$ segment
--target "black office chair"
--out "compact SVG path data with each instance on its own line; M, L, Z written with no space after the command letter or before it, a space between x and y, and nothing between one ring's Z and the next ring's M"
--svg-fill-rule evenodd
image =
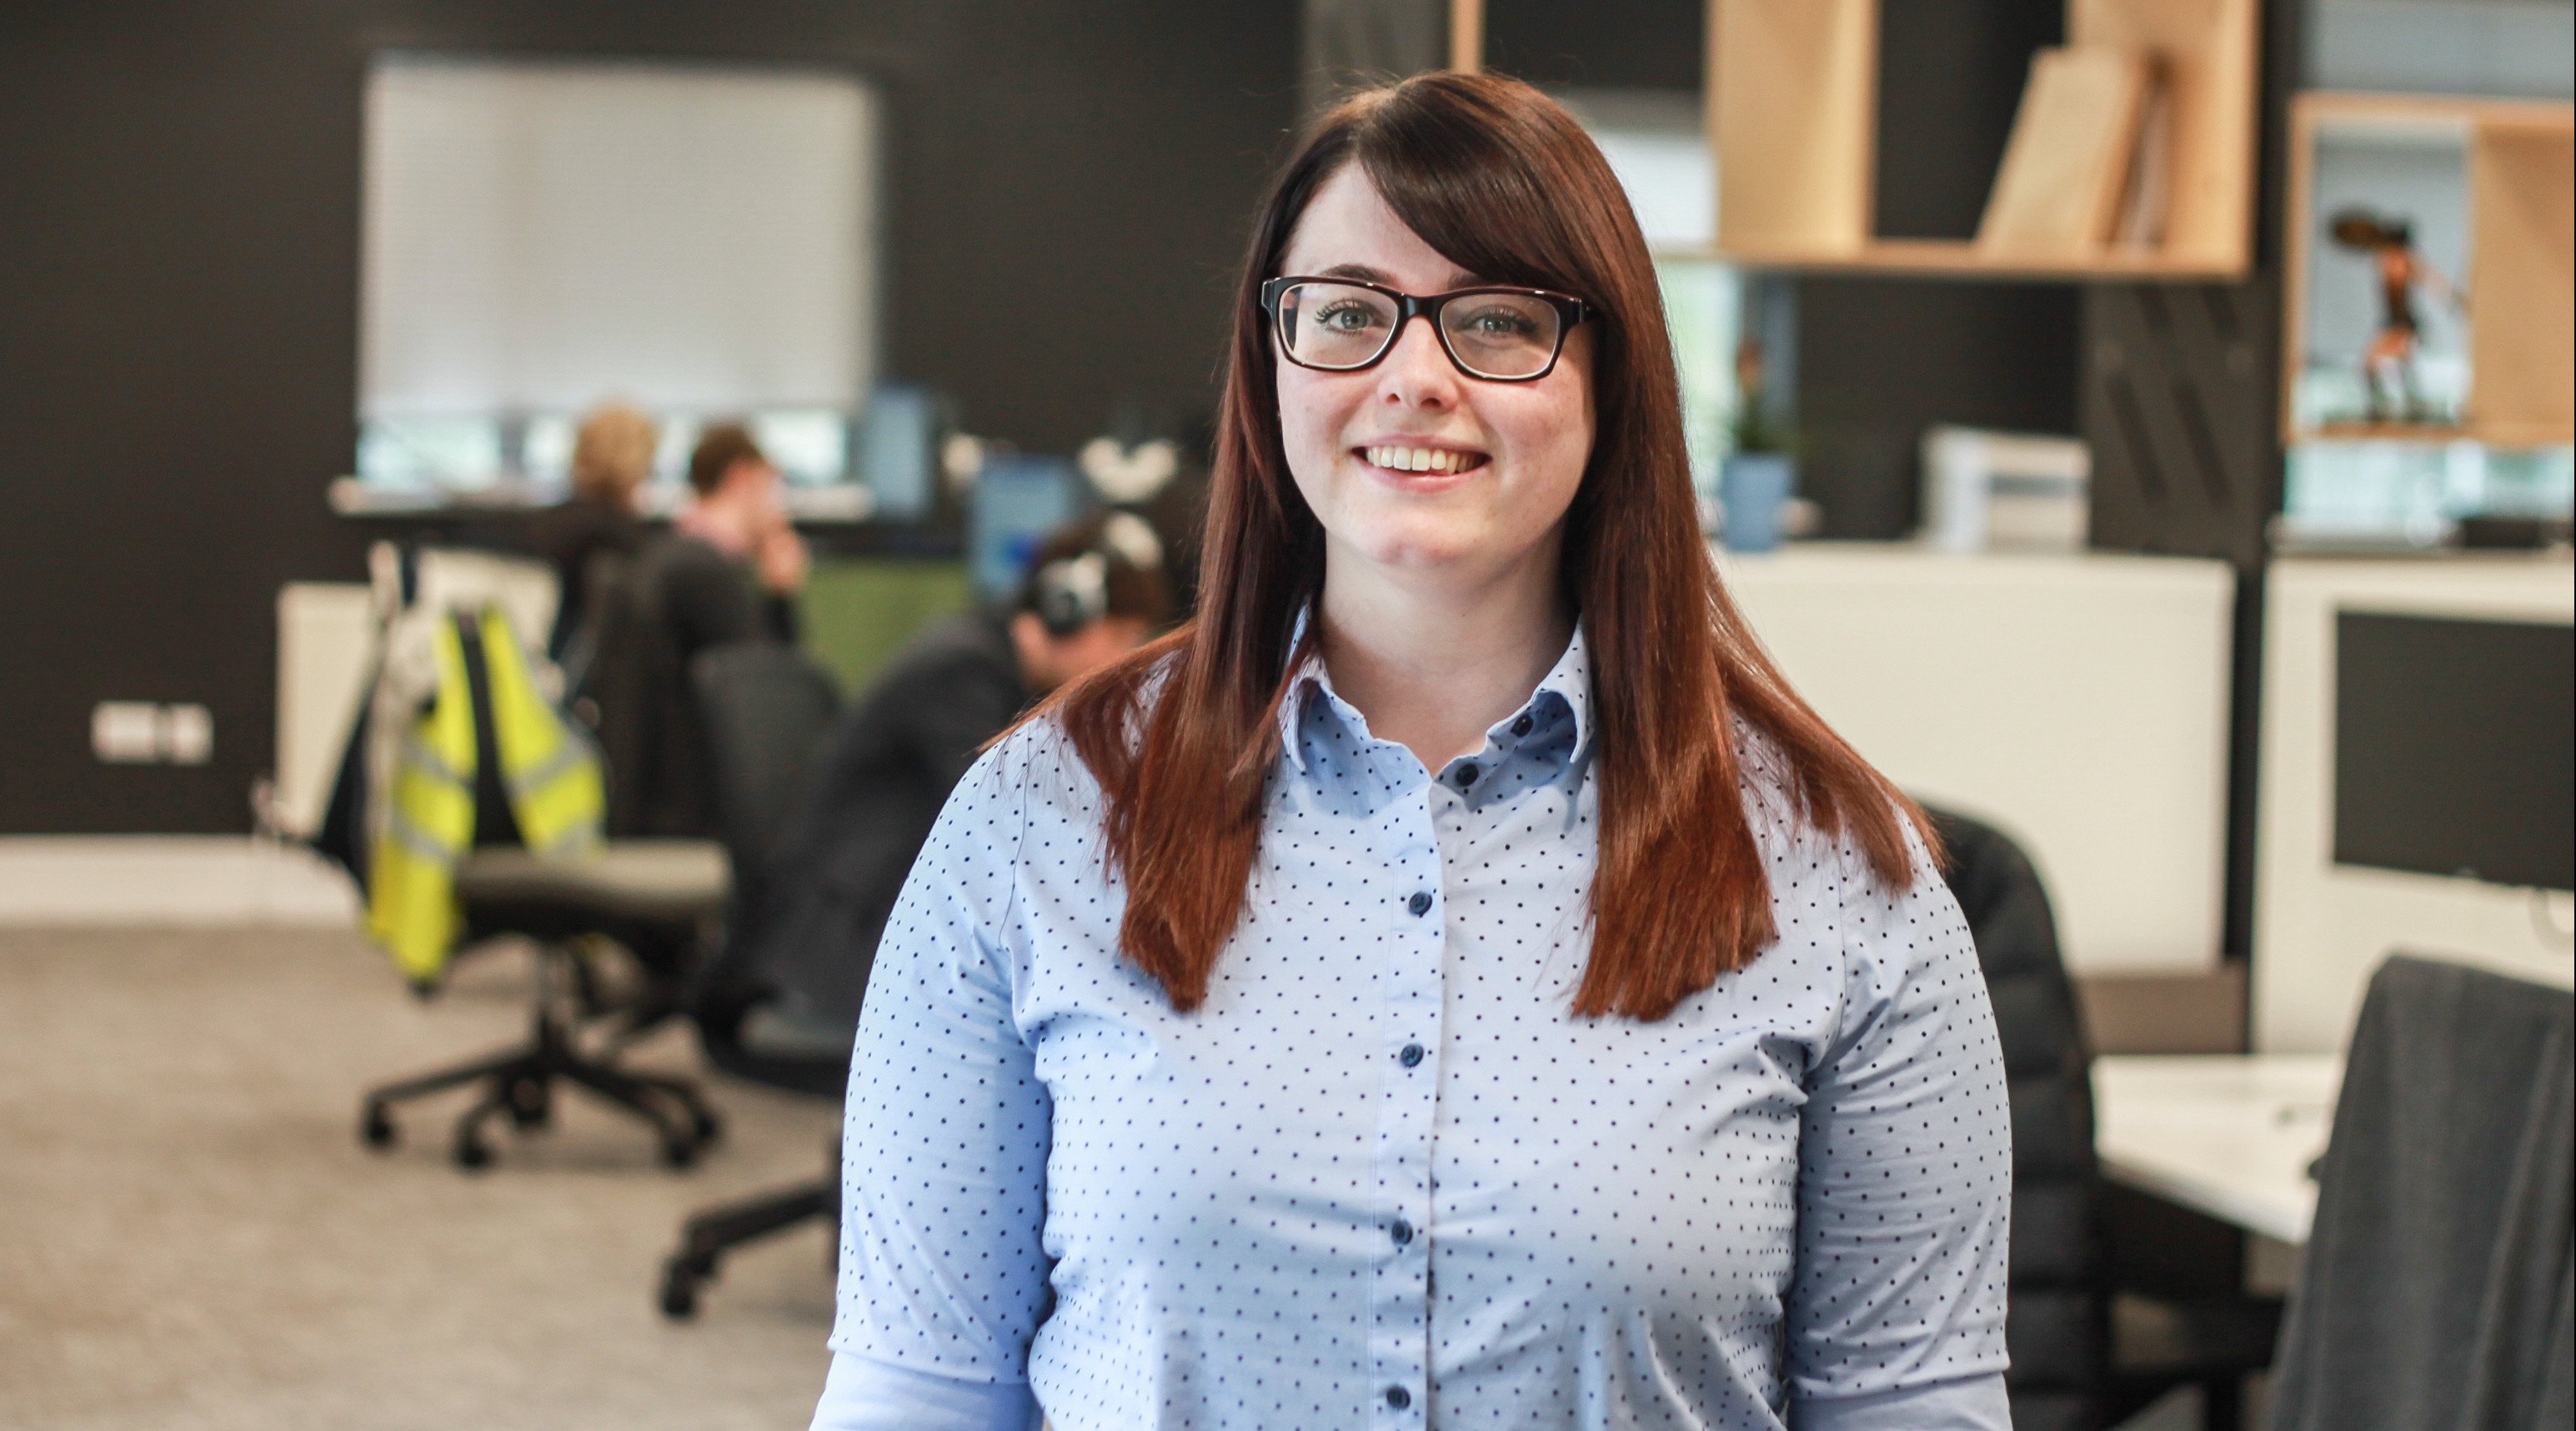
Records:
M658 1135L664 1162L684 1168L720 1133L720 1121L689 1080L632 1071L616 1064L623 1047L680 1007L674 989L725 907L729 884L723 851L713 843L675 840L613 841L579 856L542 856L523 848L498 771L497 744L476 616L458 614L476 734L476 846L460 859L452 876L466 948L513 936L533 941L538 955L528 1042L460 1065L373 1088L362 1099L360 1134L365 1145L382 1150L397 1142L394 1105L470 1084L482 1084L484 1094L462 1114L455 1128L452 1157L461 1168L480 1171L494 1160L485 1128L503 1119L522 1131L549 1125L557 1086L570 1085L650 1124ZM641 994L623 1006L608 1007L596 964L602 939L633 952L647 973ZM585 1025L597 1031L584 1048Z
M727 941L701 985L693 1010L708 1057L720 1070L770 1087L836 1100L846 1087L849 1040L840 1040L826 1052L797 1052L763 1047L747 1032L751 1013L775 993L756 961L781 837L809 789L811 770L841 702L830 677L787 645L751 641L708 650L692 663L691 679L708 737L718 815L735 878ZM725 1252L813 1219L838 1220L838 1149L832 1151L833 1170L816 1180L702 1210L686 1220L679 1248L664 1262L659 1305L673 1319L694 1315L701 1286L714 1278Z
M2089 1431L2116 1424L2178 1386L2201 1385L2210 1431L2234 1431L2242 1378L2269 1365L2279 1314L2277 1301L2238 1297L2183 1304L2117 1290L2106 1229L2106 1191L2095 1156L2089 1044L2060 952L2045 887L2025 853L2000 831L1963 815L1930 811L1947 851L1944 872L1975 940L2002 1046L2012 1117L2015 1168L2007 1340L2012 1362L2006 1377L2016 1431Z

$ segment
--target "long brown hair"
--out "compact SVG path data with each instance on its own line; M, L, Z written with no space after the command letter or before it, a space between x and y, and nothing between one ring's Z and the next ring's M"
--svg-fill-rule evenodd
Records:
M1652 262L1622 190L1593 143L1561 107L1524 83L1496 76L1440 73L1355 96L1325 116L1277 178L1261 211L1236 293L1231 353L1212 471L1197 618L1123 662L1060 692L1030 719L1058 719L1105 794L1105 858L1127 886L1120 947L1185 1012L1203 1002L1214 963L1240 920L1261 832L1264 786L1281 748L1276 716L1293 671L1295 621L1321 589L1324 534L1288 472L1276 410L1273 341L1257 302L1311 196L1346 163L1358 163L1394 212L1434 249L1485 281L1568 291L1602 310L1593 356L1597 439L1564 523L1562 581L1585 627L1593 674L1600 847L1590 900L1592 945L1572 1011L1652 1020L1758 954L1776 935L1763 863L1746 806L1733 729L1739 719L1777 748L1783 794L1818 829L1854 839L1880 881L1901 888L1913 875L1904 832L1921 814L1817 717L1781 678L1723 589L1698 533L1672 357Z

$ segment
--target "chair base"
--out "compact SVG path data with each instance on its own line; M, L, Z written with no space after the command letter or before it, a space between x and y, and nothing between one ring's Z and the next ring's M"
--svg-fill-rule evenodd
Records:
M685 1224L680 1248L665 1261L659 1299L664 1316L683 1321L695 1315L701 1287L716 1278L719 1260L726 1252L816 1218L838 1225L839 1189L837 1177L827 1176L808 1183L711 1208L691 1216Z
M572 1021L558 1012L560 987L582 985L587 972L574 950L550 941L539 946L539 974L529 1043L473 1061L369 1090L362 1102L360 1133L363 1144L380 1150L392 1147L399 1135L390 1113L394 1105L470 1084L483 1084L483 1095L460 1116L454 1134L453 1159L462 1170L479 1171L490 1166L494 1156L484 1128L505 1116L516 1129L538 1129L550 1124L557 1084L567 1084L649 1123L659 1136L663 1161L674 1169L692 1166L701 1150L720 1135L721 1123L690 1080L628 1071L613 1065L614 1045L606 1057L583 1052L574 1036Z

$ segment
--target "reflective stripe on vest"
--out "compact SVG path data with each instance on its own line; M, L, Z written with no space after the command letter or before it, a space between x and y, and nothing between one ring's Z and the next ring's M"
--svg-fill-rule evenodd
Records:
M442 971L460 928L452 890L454 863L473 840L476 737L461 644L453 622L439 622L433 638L438 681L432 704L406 732L387 798L389 806L371 857L368 930L410 980L426 985Z
M497 611L490 611L481 623L489 694L505 789L524 842L532 849L545 854L575 853L596 847L601 841L605 802L603 781L596 753L535 688L521 647Z

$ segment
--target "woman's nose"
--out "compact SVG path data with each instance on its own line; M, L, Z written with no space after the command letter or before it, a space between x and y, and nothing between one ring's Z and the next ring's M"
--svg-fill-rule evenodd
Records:
M1407 322L1379 368L1382 399L1390 403L1417 406L1439 406L1455 400L1458 375L1441 343L1433 321L1426 316Z

